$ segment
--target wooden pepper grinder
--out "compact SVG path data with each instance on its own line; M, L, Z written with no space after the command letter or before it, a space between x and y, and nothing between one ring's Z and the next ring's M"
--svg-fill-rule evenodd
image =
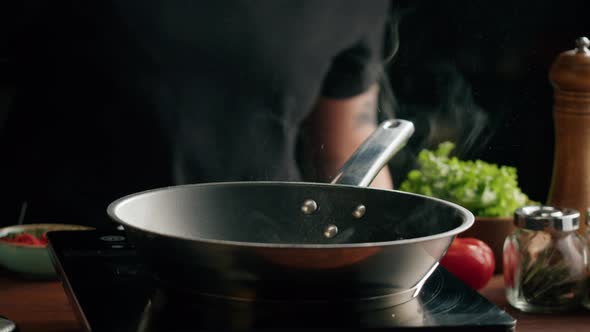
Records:
M590 207L590 49L590 40L584 36L576 40L577 48L562 53L556 58L550 70L549 77L554 89L554 107L553 111L555 131L555 145L553 171L547 203L556 207L577 209L580 213L580 227L579 232L583 234L586 228L585 217L585 210Z

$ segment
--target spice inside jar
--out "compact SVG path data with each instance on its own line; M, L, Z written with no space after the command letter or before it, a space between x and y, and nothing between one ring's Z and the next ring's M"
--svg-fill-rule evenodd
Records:
M548 206L526 206L515 211L515 224L517 228L512 234L508 236L504 244L504 277L508 302L513 306L523 311L541 313L562 312L578 307L586 293L587 260L588 250L586 242L576 231L579 227L579 212L571 209L560 209Z

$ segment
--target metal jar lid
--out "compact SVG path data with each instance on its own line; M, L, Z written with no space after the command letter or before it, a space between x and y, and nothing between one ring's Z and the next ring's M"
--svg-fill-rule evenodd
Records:
M525 206L516 210L514 216L514 224L518 227L533 230L538 230L553 229L563 231L576 231L579 227L579 223L580 213L574 209L562 209L550 206Z

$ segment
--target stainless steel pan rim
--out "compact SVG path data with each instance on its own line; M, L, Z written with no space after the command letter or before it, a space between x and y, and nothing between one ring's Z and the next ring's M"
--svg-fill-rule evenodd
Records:
M456 235L468 229L473 225L475 218L473 214L468 210L461 206L451 202L436 198L402 191L360 187L353 185L298 182L256 181L246 181L242 182L217 182L198 184L190 184L158 188L139 192L122 197L112 202L107 208L107 212L111 218L125 227L134 228L143 232L175 239L190 241L197 241L212 244L230 246L238 246L254 248L273 248L296 249L328 249L359 248L381 246L388 246L418 243ZM425 200L438 202L443 205L446 205L456 210L458 214L463 215L463 220L460 226L448 231L427 236L399 240L379 242L353 243L345 244L292 244L245 242L213 239L191 236L184 236L172 234L166 234L128 223L117 216L117 209L123 205L143 196L164 192L170 190L179 190L197 187L213 187L226 186L230 187L243 186L257 186L259 185L273 186L310 187L320 187L332 188L336 187L347 188L353 188L359 190L381 191L411 196L419 197Z

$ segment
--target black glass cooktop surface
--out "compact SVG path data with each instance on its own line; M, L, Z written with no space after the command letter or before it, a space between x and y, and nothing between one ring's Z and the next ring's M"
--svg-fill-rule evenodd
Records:
M83 326L90 332L175 332L186 331L273 328L384 328L393 330L480 331L513 331L517 321L442 268L438 267L423 286L418 296L408 302L389 308L374 310L336 310L328 307L312 308L267 307L263 308L237 302L198 298L187 293L172 293L158 290L123 231L63 231L49 233L53 260L74 309Z

